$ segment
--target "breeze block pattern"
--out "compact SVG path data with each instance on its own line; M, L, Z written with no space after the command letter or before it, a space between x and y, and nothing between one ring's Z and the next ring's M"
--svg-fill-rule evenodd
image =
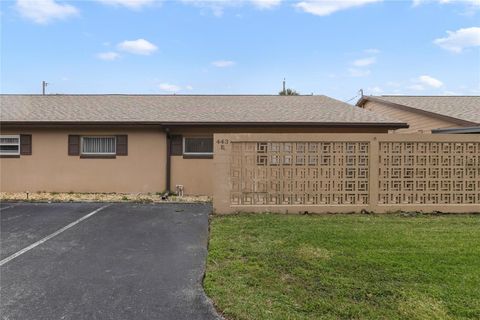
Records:
M369 144L360 142L245 142L232 144L231 182L232 183L231 198L231 204L262 205L290 205L361 204L369 204Z
M480 143L467 142L379 142L379 191L378 200L380 204L480 204Z
M215 161L214 210L219 213L248 212L280 212L293 213L316 212L357 212L363 210L379 212L389 212L410 210L428 212L436 211L447 212L480 212L480 135L385 134L215 134Z

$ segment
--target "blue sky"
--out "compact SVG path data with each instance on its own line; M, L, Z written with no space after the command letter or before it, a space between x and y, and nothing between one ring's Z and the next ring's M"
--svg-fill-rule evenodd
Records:
M451 1L447 0L382 1L377 0L320 1L302 0L230 0L217 1L99 0L93 1L20 0L1 2L1 93L41 93L41 80L49 82L48 93L136 93L159 94L163 93L194 94L277 94L284 76L288 85L303 94L325 94L345 101L355 96L361 87L368 94L451 94L480 95L480 0Z

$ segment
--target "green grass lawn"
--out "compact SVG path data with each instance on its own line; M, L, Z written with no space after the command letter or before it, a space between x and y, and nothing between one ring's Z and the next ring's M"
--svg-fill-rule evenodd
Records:
M207 270L204 284L206 292L228 319L480 319L480 215L452 215L405 217L398 215L335 215L301 216L265 214L243 214L231 216L214 216L212 220Z

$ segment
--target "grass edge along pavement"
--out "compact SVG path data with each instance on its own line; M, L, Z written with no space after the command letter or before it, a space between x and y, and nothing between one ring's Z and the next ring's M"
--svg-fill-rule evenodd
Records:
M480 318L480 230L480 215L367 215L353 214L319 215L239 214L211 217L209 252L204 286L207 294L228 319L442 319L469 319Z

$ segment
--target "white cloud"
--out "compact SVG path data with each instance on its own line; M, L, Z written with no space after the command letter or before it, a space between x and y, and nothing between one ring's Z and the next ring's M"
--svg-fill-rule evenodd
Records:
M365 49L364 52L368 54L376 54L380 53L380 50L375 48L368 48L370 49Z
M212 65L216 67L222 68L234 66L236 63L234 61L226 60L220 60L212 62Z
M172 92L177 92L181 90L181 87L173 84L167 83L163 83L159 85L158 84L159 89L163 91Z
M463 12L460 12L461 15L470 16L474 15L480 8L480 0L413 0L413 7L417 7L423 4L432 3L438 3L442 5L447 4L449 4L464 5ZM457 11L459 10L454 10Z
M424 3L428 3L437 2L441 4L458 3L463 3L470 6L475 7L480 7L480 1L478 0L413 0L413 6L417 6L422 4Z
M281 4L282 0L250 0L253 5L258 8L263 9L270 9L277 6Z
M349 70L348 68L349 75L353 77L365 77L371 74L370 70L354 68L350 68Z
M212 12L214 16L219 17L223 16L224 10L223 6L217 5L212 5L211 8Z
M374 57L367 57L369 58L358 59L354 61L353 62L352 64L357 67L362 67L371 65L375 63L376 62L376 58Z
M442 86L443 86L443 82L433 77L427 75L423 75L419 77L418 77L417 81L421 84L434 88L438 88Z
M450 3L461 2L472 5L480 7L480 1L478 0L438 0L442 3Z
M187 90L193 90L193 87L190 85L188 85L184 88Z
M443 86L443 82L431 76L427 75L422 75L417 78L413 79L412 80L413 84L407 87L409 89L419 91L425 90L428 88L439 88Z
M156 51L158 49L155 45L148 41L144 39L136 39L138 40L124 41L122 42L117 45L118 49L127 52L134 54L143 55L149 55Z
M41 24L46 24L54 20L62 20L72 16L76 16L79 12L77 8L69 4L58 3L54 0L17 0L16 5L16 10L24 17L31 20L36 23Z
M425 89L424 86L423 86L419 84L416 84L409 86L406 88L418 91L421 91Z
M445 49L453 52L458 53L462 52L464 48L471 47L475 47L480 46L480 27L472 27L470 28L463 28L456 31L447 31L447 37L435 39L434 42L435 44Z
M237 6L241 4L241 1L221 0L181 0L184 4L191 5L198 7L203 9L204 8L210 9L212 11L213 15L219 17L223 15L224 9L225 7L230 6Z
M296 7L308 13L320 16L326 16L338 11L343 10L349 9L355 7L359 7L371 3L379 2L383 0L341 0L337 1L327 0L306 0L295 4L295 8Z
M379 88L381 87L376 86L372 87L371 87L366 90L370 92L373 94L379 94L383 93L383 89Z
M394 81L388 81L386 84L387 86L392 87L399 87L402 85L398 82Z
M129 9L137 10L143 8L141 7L149 5L154 4L155 0L97 0L97 1L107 5L117 6L121 6L125 7Z
M371 74L371 72L367 67L372 65L376 63L376 57L374 56L370 56L372 57L368 57L357 59L350 63L355 67L353 67L348 69L348 74L352 77L365 77ZM364 52L368 50L370 53L374 52L376 53L380 52L376 49L369 49L365 50L364 51Z
M184 4L191 5L201 8L205 8L211 10L213 14L218 17L222 16L226 7L239 7L250 4L260 9L270 9L280 5L283 0L181 0Z
M103 60L108 61L112 61L117 59L121 56L116 52L102 52L97 54L97 58Z
M424 0L413 0L412 3L413 6L415 7L420 5L426 1Z
M436 94L440 94L443 91L447 90L444 83L440 80L436 78L429 75L420 75L419 77L413 78L408 81L390 81L386 83L386 86L391 87L387 90L392 90L397 93L405 94L405 92L414 91L428 91Z

